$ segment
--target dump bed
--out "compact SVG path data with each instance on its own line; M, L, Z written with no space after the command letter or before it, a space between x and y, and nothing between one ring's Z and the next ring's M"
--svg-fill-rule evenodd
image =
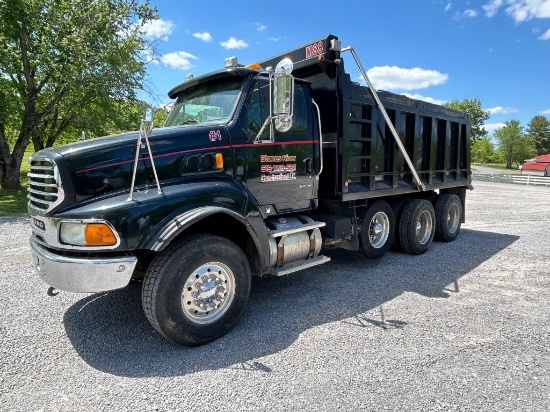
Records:
M366 87L350 81L349 75L343 74L335 97L328 98L326 89L322 89L314 98L322 108L324 170L320 182L320 195L341 200L352 200L371 197L384 196L390 193L405 193L419 190L402 152L399 149L389 128ZM470 186L469 120L465 113L380 90L378 94L426 190ZM329 116L335 109L339 110L337 116ZM330 100L336 101L336 108Z
M336 36L330 35L324 38L264 61L264 68L284 57L290 57L295 63L293 75L311 82L314 99L320 108L323 137L323 149L324 169L320 178L319 197L347 201L412 192L420 190L407 163L368 88L352 81L349 74L345 72L344 63L339 52L331 50L331 40L337 40ZM465 113L393 93L379 90L378 94L426 190L471 186L470 163L470 126L468 117Z

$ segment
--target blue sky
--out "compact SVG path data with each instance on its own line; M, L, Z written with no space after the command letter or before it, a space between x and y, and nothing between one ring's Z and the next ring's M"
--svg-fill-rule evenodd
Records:
M160 18L144 26L146 37L154 40L159 59L149 64L148 81L160 96L156 104L170 102L166 93L191 73L196 76L223 68L224 58L237 55L239 62L246 64L264 59L330 34L337 35L344 46L353 46L375 87L438 103L467 98L479 98L491 115L485 126L490 134L507 120L518 119L525 128L533 116L541 114L550 119L550 0L491 0L469 1L410 0L315 2L278 0L271 2L242 0L238 2L150 0L158 10ZM360 74L350 54L345 53L346 69L356 81L360 81ZM139 95L142 99L152 102L150 97Z

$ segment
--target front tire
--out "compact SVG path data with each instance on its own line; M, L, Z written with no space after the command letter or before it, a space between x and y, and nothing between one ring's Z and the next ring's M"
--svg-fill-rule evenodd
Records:
M251 274L247 258L239 247L227 239L211 235L200 235L187 238L170 245L156 256L145 275L142 292L142 303L147 319L156 330L168 339L176 343L189 346L200 345L211 341L228 332L242 314L249 297L251 285Z

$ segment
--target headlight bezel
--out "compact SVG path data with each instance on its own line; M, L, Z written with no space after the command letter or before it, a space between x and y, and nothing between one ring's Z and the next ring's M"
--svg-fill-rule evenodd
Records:
M117 232L109 222L103 220L92 219L88 220L63 220L58 223L58 242L62 245L68 247L82 248L90 250L103 249L112 249L117 247L120 243L120 238ZM97 240L101 237L101 233L98 234L97 230L104 232L103 241ZM93 233L94 229L97 232Z

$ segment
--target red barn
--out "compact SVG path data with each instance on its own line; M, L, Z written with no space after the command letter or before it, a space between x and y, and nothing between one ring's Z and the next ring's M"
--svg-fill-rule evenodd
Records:
M550 154L546 154L544 155L540 155L523 163L522 168L522 175L546 176L550 176Z

